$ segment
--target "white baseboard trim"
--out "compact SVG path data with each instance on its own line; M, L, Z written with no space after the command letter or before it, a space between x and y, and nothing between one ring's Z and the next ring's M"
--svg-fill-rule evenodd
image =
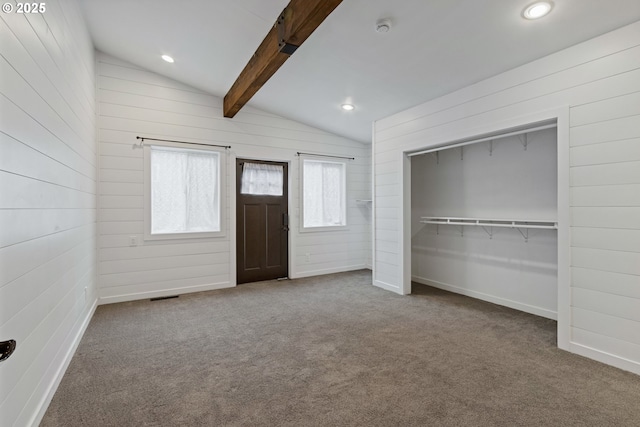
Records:
M618 356L587 346L573 342L570 342L568 351L594 360L614 367L640 375L640 363Z
M184 287L159 290L157 291L147 291L143 292L109 296L101 296L97 304L101 305L139 300L177 295L221 289L235 287L235 284L228 282L221 282L219 283L207 284Z
M72 340L60 365L56 371L51 382L47 387L43 397L37 406L36 410L27 425L36 427L40 424L59 385L87 328L94 314L98 304L97 299L88 311L86 315L82 320L79 328Z
M460 294L486 301L511 308L557 321L557 312L552 311L547 309L507 299L487 294L432 280L416 276L412 276L412 281L451 292Z
M377 280L373 280L373 285L381 288L398 294L403 295L401 288L399 286L393 285L383 281Z
M312 270L300 272L293 273L291 278L293 279L309 277L330 274L359 270L367 268L365 264L358 264L356 265L316 270Z

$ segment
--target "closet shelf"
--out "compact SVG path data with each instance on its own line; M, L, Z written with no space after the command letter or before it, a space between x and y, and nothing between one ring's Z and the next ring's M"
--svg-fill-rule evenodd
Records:
M493 227L499 227L523 229L557 229L557 222L544 220L517 220L495 219L464 218L458 217L430 217L422 216L420 222L424 224L451 225Z
M464 226L480 226L487 234L491 240L493 237L493 227L499 227L516 229L522 236L527 243L529 239L529 229L557 229L557 222L544 220L517 220L495 219L464 218L458 217L429 217L423 216L420 222L424 224L451 225L460 226L461 235L464 235Z

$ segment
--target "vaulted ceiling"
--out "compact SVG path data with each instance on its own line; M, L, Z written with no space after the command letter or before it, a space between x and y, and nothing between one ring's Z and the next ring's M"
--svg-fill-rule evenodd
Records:
M633 22L640 20L640 2L636 0L556 0L552 14L536 21L522 19L522 10L533 0L345 0L337 8L247 104L252 106L366 143L370 142L373 121L442 95ZM221 97L226 93L288 2L282 0L80 0L96 49ZM388 33L376 33L375 24L379 18L390 18L392 26ZM159 58L163 53L173 56L176 62L170 65ZM355 104L355 111L345 112L339 107L346 102Z

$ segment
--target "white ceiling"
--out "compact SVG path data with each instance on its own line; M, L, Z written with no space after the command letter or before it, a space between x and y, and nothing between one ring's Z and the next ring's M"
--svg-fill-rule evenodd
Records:
M363 142L370 142L372 122L379 119L607 32L640 19L640 0L556 0L553 12L539 21L526 21L520 13L531 0L345 0L252 99L249 105ZM221 97L223 97L289 0L80 0L96 49ZM393 23L391 31L385 34L375 33L375 20L389 17ZM357 108L351 112L340 110L340 104L351 101ZM165 63L159 56L166 53L176 58L174 64Z

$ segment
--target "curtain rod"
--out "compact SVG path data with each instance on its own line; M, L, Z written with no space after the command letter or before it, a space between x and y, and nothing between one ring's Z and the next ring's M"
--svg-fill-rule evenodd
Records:
M311 153L300 152L296 152L298 156L303 155L317 156L321 157L338 158L351 160L355 160L355 157L336 156L332 155L327 155Z
M208 144L191 142L172 140L162 139L150 138L146 137L136 136L136 140L137 139L141 140L141 145L145 140L158 141L169 142L186 144L197 145L212 147L219 147L227 149L231 148L232 147L228 145L224 145Z

